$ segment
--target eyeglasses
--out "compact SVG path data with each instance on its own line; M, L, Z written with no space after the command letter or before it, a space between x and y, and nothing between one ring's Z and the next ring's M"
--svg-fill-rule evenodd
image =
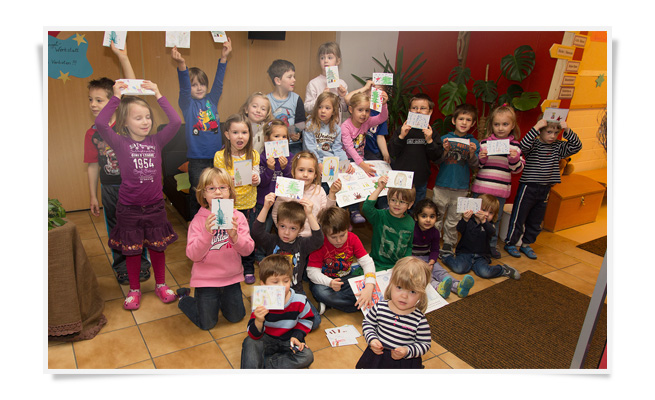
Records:
M222 192L229 192L230 188L229 186L218 186L220 187L207 186L209 187L205 187L204 190L209 193L213 193L217 191L218 190Z
M399 205L408 205L409 203L405 201L396 199L396 198L389 199L389 201L390 204Z

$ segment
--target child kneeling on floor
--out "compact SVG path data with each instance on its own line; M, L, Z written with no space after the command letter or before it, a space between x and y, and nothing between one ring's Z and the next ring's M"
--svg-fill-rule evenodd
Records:
M480 196L482 200L481 209L474 214L471 210L466 211L456 226L457 231L462 234L456 248L456 255L448 254L442 258L443 263L454 272L460 274L468 273L472 268L477 276L484 278L492 278L506 276L515 279L520 279L520 272L506 264L490 265L491 260L490 239L495 233L494 223L499 207L499 201L494 195L484 194Z
M291 287L293 267L286 256L279 254L275 254L266 257L259 263L259 274L260 280L265 285L283 286L285 291L284 310L269 310L261 305L253 311L247 326L248 336L243 340L241 358L241 369L281 369L306 368L313 362L314 358L312 351L304 343L305 336L310 332L314 319L314 315L306 297L295 292Z

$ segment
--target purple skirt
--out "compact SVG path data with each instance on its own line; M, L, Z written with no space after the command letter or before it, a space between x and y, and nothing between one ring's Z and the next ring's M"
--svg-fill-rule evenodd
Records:
M362 355L356 365L356 369L422 369L423 367L421 357L407 358L396 360L391 357L391 350L384 349L382 355L376 355L368 346Z
M163 252L168 245L176 241L178 237L167 218L164 199L156 203L148 206L125 205L119 202L116 209L116 216L117 222L115 226L111 231L108 243L109 247L126 255L137 255L142 253L144 246L155 251Z

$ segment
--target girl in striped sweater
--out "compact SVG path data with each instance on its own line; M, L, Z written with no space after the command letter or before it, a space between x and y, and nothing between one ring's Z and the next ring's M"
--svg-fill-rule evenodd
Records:
M512 174L518 174L523 170L524 162L517 138L521 137L514 109L507 104L503 104L492 111L488 117L485 131L487 136L480 141L480 148L479 159L480 167L471 189L474 197L478 197L482 194L489 194L495 196L500 204L497 219L494 225L496 232L490 239L491 256L498 260L501 256L497 246L499 227L503 212L504 205L511 192ZM488 154L488 143L493 140L509 139L509 154Z
M366 315L362 325L362 330L368 345L357 364L355 368L406 369L422 369L422 357L431 347L431 332L424 313L427 307L427 300L426 288L431 278L431 270L427 263L413 256L409 256L401 259L394 265L388 287L385 291L383 300L377 303Z

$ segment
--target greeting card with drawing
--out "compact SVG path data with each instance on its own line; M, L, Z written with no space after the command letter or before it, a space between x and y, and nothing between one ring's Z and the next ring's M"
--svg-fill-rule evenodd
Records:
M567 117L569 111L568 109L552 108L546 108L545 112L544 110L543 118L551 122L556 122L565 121Z
M127 31L105 31L103 42L103 46L110 47L110 43L113 42L116 47L121 50L125 49Z
M488 140L486 143L487 155L494 155L509 154L510 150L510 146L509 139L499 139L497 140Z
M387 172L388 178L388 182L386 186L390 188L397 188L410 189L412 188L414 172L412 171L405 171L391 170Z
M481 205L482 199L478 198L474 198L458 197L457 200L457 206L456 213L463 213L470 210L475 213L481 209Z
M352 325L343 325L343 326L325 329L326 335L332 347L340 347L340 346L357 344L357 338L361 336L358 330Z
M264 142L266 158L270 157L279 158L280 156L289 157L289 153L288 140L280 140L276 141L270 141Z
M190 31L166 31L165 42L165 47L190 48Z
M223 43L227 41L227 37L225 31L211 31L212 37L215 43Z
M155 95L155 92L151 90L142 88L142 85L144 81L143 79L118 79L117 81L125 83L129 86L125 89L121 90L121 94L128 95Z
M380 112L382 108L382 97L381 95L382 91L374 87L371 87L371 91L370 108L372 110Z
M277 196L290 198L298 200L302 199L304 190L304 182L300 180L293 179L280 176L276 180L275 191L275 195Z
M252 185L252 175L253 173L252 160L240 160L234 162L234 181L236 187L248 185Z
M211 209L212 213L216 215L215 227L218 229L233 229L232 221L234 205L234 199L212 199Z
M408 112L407 124L414 128L423 129L428 128L429 124L430 115L422 114L420 113Z
M322 170L322 182L327 182L331 186L332 183L337 180L338 176L339 165L339 161L338 157L326 157L323 159Z
M327 66L329 67L325 67L326 76L327 80L327 87L330 88L338 88L339 86L339 75L338 66Z
M260 305L270 310L279 310L284 309L285 289L283 286L274 285L266 286L268 285L253 286L252 303L252 308L253 312Z
M372 76L372 80L374 85L382 85L389 86L393 85L393 73L373 73Z

